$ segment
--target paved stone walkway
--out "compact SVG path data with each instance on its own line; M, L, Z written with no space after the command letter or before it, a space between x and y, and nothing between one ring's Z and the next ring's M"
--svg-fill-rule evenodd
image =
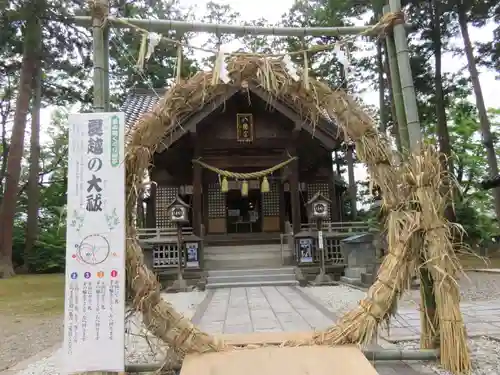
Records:
M215 334L226 334L260 332L300 332L323 329L331 325L337 317L323 306L296 288L292 287L251 287L245 288L217 289L207 295L207 299L203 304L202 311L193 320L202 330ZM399 361L377 361L374 365L380 375L419 375L427 373L423 368L419 371L406 363Z
M293 288L285 287L252 287L250 288L242 288L220 289L215 290L210 303L199 323L201 329L211 333L221 333L228 334L239 333L262 332L305 331L327 328L332 322L332 317L325 316L318 308L307 301Z
M462 303L461 306L462 314L469 337L488 335L493 336L500 335L500 300L495 301ZM415 310L400 309L397 316L395 316L391 322L391 328L388 333L384 331L381 336L388 341L392 342L399 341L415 340L420 338L420 312Z

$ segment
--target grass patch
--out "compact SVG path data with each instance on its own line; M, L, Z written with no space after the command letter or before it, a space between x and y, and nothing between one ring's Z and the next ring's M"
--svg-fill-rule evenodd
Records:
M487 257L481 257L473 255L460 255L459 258L462 265L465 269L481 269L496 268L500 268L500 253L495 251L491 256Z
M48 275L21 275L8 279L0 279L0 315L33 316L47 316L61 314L64 312L64 275L60 274L50 274Z

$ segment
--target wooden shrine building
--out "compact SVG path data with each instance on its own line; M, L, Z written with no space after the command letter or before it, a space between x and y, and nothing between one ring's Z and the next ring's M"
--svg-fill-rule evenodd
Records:
M145 228L173 227L166 214L166 206L178 195L191 206L189 224L197 236L217 236L226 235L235 237L239 234L252 233L255 238L262 234L284 233L286 222L290 223L294 233L300 232L302 224L307 224L308 220L305 203L318 192L331 200L329 216L330 221L339 222L343 220L343 197L345 188L339 177L334 175L332 152L341 147L341 140L335 123L326 117L319 120L315 128L305 123L294 109L272 98L262 88L250 86L245 91L229 87L225 96L193 111L192 115L179 125L179 131L165 134L162 145L154 155L149 178L156 183L152 185L145 216ZM156 104L163 93L144 90L134 90L128 97L124 106L128 124L132 125L141 114L150 110ZM281 163L285 165L265 177L270 188L262 189L263 178L243 180L229 177L226 182L214 169L216 168L233 173L247 173L260 171L275 167Z
M123 107L131 137L154 137L152 161L149 171L149 191L138 205L139 240L152 266L161 274L173 275L180 259L186 262L192 278L203 277L205 270L245 267L276 267L298 265L309 270L317 269L320 257L318 232L310 221L308 202L319 195L327 202L322 212L325 258L329 266L342 271L346 265L340 247L340 241L358 232L366 232L366 225L353 229L344 214L344 199L348 198L347 189L334 167L333 152L344 147L344 134L313 98L313 93L299 81L287 76L282 62L240 58L231 62L230 82L213 85L210 73L201 72L167 91L137 89L129 93ZM182 220L184 237L181 247L186 250L179 254L176 231L177 223L172 221L168 209L177 196L189 208L187 217ZM265 76L270 63L284 81L271 85ZM315 86L328 95L329 88Z

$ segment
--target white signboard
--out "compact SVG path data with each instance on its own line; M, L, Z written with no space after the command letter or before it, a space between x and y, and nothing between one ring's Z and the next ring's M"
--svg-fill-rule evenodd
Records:
M324 247L323 231L319 230L321 231L318 231L318 245L319 249L323 249Z
M69 115L69 137L67 215L66 284L65 292L64 359L63 372L69 374L80 372L103 371L123 372L125 361L124 354L125 286L125 168L123 163L124 155L124 130L125 122L123 113L87 113Z

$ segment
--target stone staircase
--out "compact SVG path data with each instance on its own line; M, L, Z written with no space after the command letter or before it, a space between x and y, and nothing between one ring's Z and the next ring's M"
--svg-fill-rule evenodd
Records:
M282 259L281 248L279 244L254 244L250 245L228 245L206 246L204 250L204 261L205 269L210 270L242 269L261 268L278 268L282 266Z
M209 271L207 280L206 289L228 288L241 287L264 286L293 286L298 285L293 267L282 267L278 268L267 268L241 269Z
M239 287L271 285L298 285L293 267L283 267L283 261L282 257L281 246L277 244L268 243L266 244L228 245L207 246L204 250L204 261L205 267L208 271L208 276L206 288L209 289L231 287Z

